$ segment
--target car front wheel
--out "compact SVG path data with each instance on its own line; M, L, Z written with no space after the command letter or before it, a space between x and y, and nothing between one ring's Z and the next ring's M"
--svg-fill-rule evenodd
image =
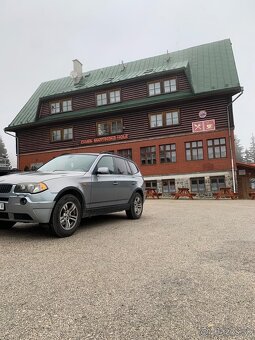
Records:
M131 207L127 210L126 211L127 217L130 219L138 219L141 217L143 210L143 200L141 194L140 194L137 192L136 192L131 199L130 206Z
M67 237L72 235L76 230L80 224L81 218L81 205L79 200L75 196L68 194L59 199L56 203L52 215L50 223L50 228L53 234L59 237Z

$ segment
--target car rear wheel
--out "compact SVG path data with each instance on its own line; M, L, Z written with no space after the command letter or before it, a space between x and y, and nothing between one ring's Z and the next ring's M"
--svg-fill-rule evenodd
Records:
M81 218L81 205L79 200L74 196L70 194L61 197L57 202L54 208L50 222L50 226L51 232L55 235L59 237L67 237L72 235L76 230L80 224Z
M9 229L13 227L16 222L8 221L0 221L0 229Z
M141 194L140 194L137 192L136 192L131 199L130 207L127 211L126 209L126 214L129 219L138 219L141 217L143 210L143 200Z

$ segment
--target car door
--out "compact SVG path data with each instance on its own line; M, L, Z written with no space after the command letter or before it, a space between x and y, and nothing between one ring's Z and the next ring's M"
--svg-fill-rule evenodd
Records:
M108 155L104 155L98 162L93 172L91 182L91 197L90 204L87 205L91 208L100 208L114 206L117 202L117 185L116 178L114 161L112 156ZM97 174L97 170L100 168L107 168L109 169L109 173L105 174Z
M131 171L126 160L122 158L118 157L114 157L115 167L116 176L115 179L117 191L116 194L116 198L118 202L118 204L127 204L132 195L136 183L135 178L133 178Z

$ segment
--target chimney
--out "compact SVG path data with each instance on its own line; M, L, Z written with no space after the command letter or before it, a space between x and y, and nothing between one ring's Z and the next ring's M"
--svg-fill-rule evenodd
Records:
M73 59L73 70L70 75L73 80L75 85L79 83L82 78L82 65L79 60L75 59L74 61Z

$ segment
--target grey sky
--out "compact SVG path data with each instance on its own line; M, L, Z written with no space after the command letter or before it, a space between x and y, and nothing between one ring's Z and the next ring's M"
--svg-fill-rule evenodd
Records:
M214 41L231 38L240 82L244 89L244 93L234 105L236 133L245 147L249 146L251 134L255 132L255 113L253 109L255 89L254 76L255 44L254 40L255 26L255 0L216 0L212 1L198 0L178 0L178 2L170 0L92 0L0 0L0 62L1 85L0 116L0 133L3 138L13 165L16 163L14 138L8 136L2 131L12 120L40 84L45 81L68 76L72 68L72 60L76 58L82 62L85 71L117 64L123 60L125 62L178 50Z

